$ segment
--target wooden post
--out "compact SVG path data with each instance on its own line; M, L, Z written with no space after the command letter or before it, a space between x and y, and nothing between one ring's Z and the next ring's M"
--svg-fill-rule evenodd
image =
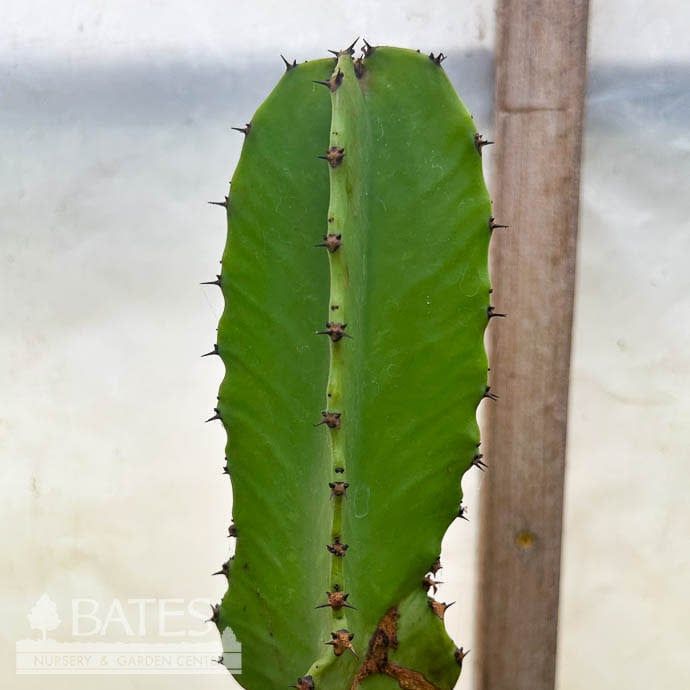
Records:
M555 682L566 428L579 197L579 176L585 78L588 0L498 0L496 66L496 145L493 153L496 222L510 224L510 230L495 230L492 246L493 305L509 317L493 319L490 327L491 387L501 397L498 402L487 401L483 449L489 465L482 496L481 542L476 652L477 690L553 690Z

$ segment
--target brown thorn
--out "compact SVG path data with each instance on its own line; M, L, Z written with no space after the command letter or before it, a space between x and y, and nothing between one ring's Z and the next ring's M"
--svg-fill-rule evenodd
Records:
M462 671L463 659L469 654L471 650L464 651L463 647L455 649L454 657L456 662Z
M349 486L349 482L340 481L335 482L329 482L329 486L331 490L331 497L342 497L346 495L346 492Z
M484 391L483 398L487 398L492 400L497 401L499 400L499 396L496 394L491 392L491 388L490 386L486 386L485 393Z
M237 528L234 522L228 527L228 538L234 537L235 539L237 536Z
M365 57L367 57L371 55L374 51L376 47L368 43L366 39L363 39L364 46L363 51Z
M328 87L331 92L335 92L343 81L344 73L339 69L336 74L331 76L328 80L314 80L313 79L314 83L322 85Z
M252 128L252 124L250 123L246 123L245 127L231 127L231 129L242 133L246 136L249 135L250 132Z
M298 690L315 690L315 686L312 675L306 675L308 676L299 677L297 680L297 684L289 686Z
M331 429L336 429L340 427L341 423L341 413L337 412L326 411L322 411L322 420L313 426L318 426L324 424Z
M492 215L489 219L489 227L490 231L492 231L496 229L506 229L510 227L511 226L507 225L499 224L495 222L495 219Z
M490 306L487 308L487 312L489 320L492 318L501 317L506 317L509 315L506 313L499 313L495 312L495 308L494 306Z
M222 279L221 275L216 274L216 280L212 281L208 281L200 283L200 285L215 285L219 287L221 287L221 283Z
M205 420L205 424L206 423L216 420L222 420L219 409L218 408L214 408L214 410L215 414L211 417Z
M438 571L442 569L441 560L440 562L440 557L438 557L428 570L434 575L436 575Z
M203 357L201 358L210 356L217 355L219 356L219 352L218 345L214 344L212 351L208 352L200 356Z
M208 201L207 203L211 205L215 205L223 207L227 209L228 205L229 198L225 196L225 200L221 202L213 201Z
M295 60L291 63L281 54L280 56L286 67L286 72L288 72L293 69L297 67L297 61Z
M327 150L326 155L321 156L317 156L317 158L328 161L329 165L333 168L335 168L340 165L345 155L345 151L343 147L332 146Z
M483 147L484 147L495 143L492 141L485 140L481 134L477 132L474 136L474 140L475 146L481 157Z
M326 592L327 596L327 603L315 607L316 609L327 608L329 607L334 610L337 611L343 608L347 608L355 610L357 609L347 602L349 594L341 591L339 587L334 587L334 591Z
M438 585L444 583L441 581L434 580L431 576L427 574L422 582L423 589L427 592L431 589L435 595L438 589Z
M341 558L345 556L348 549L349 549L349 545L341 543L340 538L336 537L333 543L326 546L327 550L333 555L337 557Z
M351 339L353 337L348 334L345 331L347 324L335 322L327 322L326 326L326 330L316 332L317 335L328 335L333 343L339 342L342 338L346 337Z
M461 504L459 507L458 512L458 518L465 520L469 522L469 519L466 514L468 510L468 507Z
M329 233L323 237L323 242L314 246L319 247L323 247L327 248L330 253L334 253L339 249L342 244L342 234Z
M429 598L428 600L430 608L437 617L443 621L446 610L452 606L456 602L452 602L448 604Z
M436 64L440 66L442 62L448 57L441 52L440 51L436 57L432 51L429 55L429 59Z
M488 466L486 463L482 462L483 454L476 454L473 458L472 465L478 468L479 470L484 471Z
M325 644L333 647L334 654L338 657L348 650L357 658L359 658L354 649L351 642L354 637L354 634L345 629L341 629L331 633L331 640L325 643Z

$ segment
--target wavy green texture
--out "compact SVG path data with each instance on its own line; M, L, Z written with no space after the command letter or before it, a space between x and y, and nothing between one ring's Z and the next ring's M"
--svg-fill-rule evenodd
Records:
M224 597L217 622L221 630L230 625L243 646L243 674L237 678L247 690L287 686L309 671L318 690L345 690L352 687L378 624L391 607L398 610L398 647L389 651L390 661L420 674L432 688L451 690L459 672L442 620L432 612L421 583L440 551L442 537L459 510L461 476L471 465L479 439L475 411L487 388L487 362L483 344L489 301L488 255L490 206L472 121L440 66L424 55L397 48L377 48L363 60L359 79L348 50L340 54L335 73L342 72L342 82L332 93L311 81L329 79L335 60L312 62L290 69L254 117L233 182L228 212L229 233L220 280L227 305L219 327L218 350L227 368L217 408L228 433L227 453L234 494L233 515L239 533L228 594ZM331 632L344 627L353 633L358 658L348 652L337 658L326 644ZM348 593L355 610L314 609L336 584ZM351 337L334 342L313 333L328 320L344 322ZM312 248L327 231L342 234L342 246L334 253ZM344 159L334 168L314 158L331 145L345 148ZM340 428L314 427L324 409L342 413ZM368 676L361 688L395 688L398 682L384 676ZM344 558L333 557L324 547L337 537L350 546ZM332 498L327 483L342 480L350 484L345 497Z

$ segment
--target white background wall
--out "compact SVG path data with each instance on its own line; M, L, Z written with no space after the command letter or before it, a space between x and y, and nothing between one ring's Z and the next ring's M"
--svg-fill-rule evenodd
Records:
M230 490L220 474L223 434L200 423L213 404L221 365L197 358L212 342L221 304L215 290L196 286L215 273L224 235L222 214L203 202L223 195L242 142L227 127L245 122L281 73L280 52L300 60L320 56L362 34L371 41L450 53L445 67L484 131L491 131L493 2L284 2L62 2L6 0L0 13L0 147L0 249L2 292L0 435L3 545L0 686L23 689L212 689L233 686L228 677L15 677L14 642L32 634L25 615L44 591L66 616L71 598L220 597L224 585L207 576L226 558ZM690 510L687 499L690 288L687 185L690 145L687 129L690 51L679 1L592 0L591 76L586 139L573 375L558 690L672 690L690 687L688 584L690 580ZM443 597L460 602L448 612L451 633L471 648L477 523L454 527L448 535ZM479 476L465 480L467 500L475 517ZM472 655L460 687L472 688ZM66 640L70 627L64 622L51 636ZM104 639L118 639L123 631L114 624Z

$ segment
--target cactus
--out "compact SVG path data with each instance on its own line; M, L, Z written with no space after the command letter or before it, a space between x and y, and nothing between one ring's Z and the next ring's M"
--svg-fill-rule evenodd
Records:
M465 653L447 635L442 617L449 605L434 598L442 537L452 520L463 516L460 479L471 466L482 468L476 410L483 397L495 397L488 387L483 332L495 311L489 302L488 247L494 223L482 172L481 153L485 144L441 67L444 56L365 44L362 57L354 58L354 44L329 59L287 64L283 78L242 131L246 138L224 207L227 213L228 238L217 281L226 302L214 348L227 368L213 417L228 431L225 471L232 479L234 554L219 572L229 577L229 589L211 616L222 633L229 626L242 644L242 673L235 677L247 690L293 687L303 690L393 689L448 690L455 686Z

